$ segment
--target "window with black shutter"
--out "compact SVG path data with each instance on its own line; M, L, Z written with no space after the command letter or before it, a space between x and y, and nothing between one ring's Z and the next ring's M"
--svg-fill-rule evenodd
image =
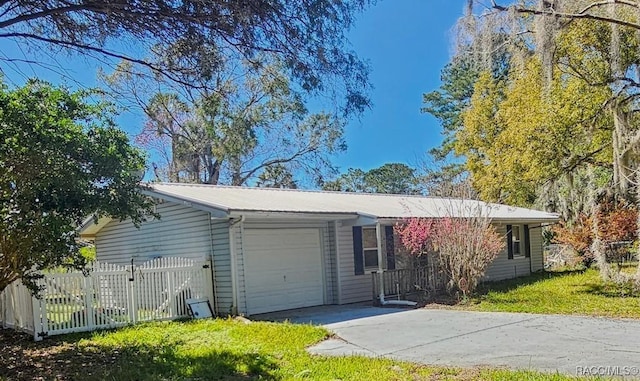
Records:
M354 265L355 275L362 275L369 271L374 271L379 269L378 256L378 245L376 228L368 226L366 227L354 226L353 231ZM394 241L393 240L393 226L384 226L384 238L386 253L386 269L395 269Z

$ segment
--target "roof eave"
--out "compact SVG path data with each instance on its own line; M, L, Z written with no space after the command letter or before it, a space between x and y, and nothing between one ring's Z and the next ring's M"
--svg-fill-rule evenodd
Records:
M534 223L545 224L554 224L558 223L560 219L556 217L543 218L539 217L531 217L515 218L509 217L511 218L492 218L492 221L503 224L530 224Z
M560 221L558 217L548 217L543 218L537 217L525 217L517 218L511 217L507 218L503 217L489 217L488 219L495 223L506 224L528 224L532 223L549 224L554 224ZM439 218L437 217L416 217L405 216L401 217L379 217L378 220L379 222L384 224L395 223L411 218ZM464 218L462 217L452 217L455 218Z
M281 218L304 219L316 219L330 221L350 220L359 218L359 214L355 212L343 212L321 211L282 211L272 210L268 211L262 210L238 209L229 210L229 217L235 218L243 216L251 218Z
M96 221L93 215L84 220L82 224L76 229L78 233L82 239L90 240L94 240L98 232L103 228L113 219L109 217L101 217Z
M230 217L229 213L229 209L223 206L215 204L202 202L202 201L182 196L178 196L153 189L143 189L142 193L148 196L158 198L167 201L172 202L196 209L210 213L212 218L226 218Z

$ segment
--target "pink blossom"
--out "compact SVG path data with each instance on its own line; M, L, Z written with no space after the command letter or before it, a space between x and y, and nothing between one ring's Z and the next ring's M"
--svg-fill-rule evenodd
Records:
M456 218L447 217L434 219L418 218L410 218L396 225L394 229L402 245L413 255L422 255L432 251L439 257L439 262L447 273L451 281L451 287L460 290L465 296L473 291L484 274L487 267L496 257L503 248L505 241L488 219L480 217L464 218Z

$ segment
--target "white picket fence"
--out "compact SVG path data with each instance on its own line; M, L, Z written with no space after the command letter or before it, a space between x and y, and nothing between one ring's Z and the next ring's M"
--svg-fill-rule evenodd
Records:
M167 320L188 316L187 298L207 298L212 301L212 283L211 270L208 263L199 263L187 258L156 258L139 266L125 266L96 262L85 272L49 272L38 282L43 289L39 298L33 297L27 288L18 281L14 282L0 294L0 321L3 327L17 329L33 334L36 340L41 340L44 336L117 327L139 322L157 320Z

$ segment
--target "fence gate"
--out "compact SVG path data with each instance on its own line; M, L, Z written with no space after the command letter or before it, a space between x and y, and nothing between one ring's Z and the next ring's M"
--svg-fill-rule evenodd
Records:
M45 336L117 327L137 322L157 320L167 320L187 316L188 310L185 300L189 298L208 298L212 301L212 281L210 265L206 263L197 263L190 259L173 257L156 259L137 266L124 266L95 262L84 272L47 272L39 282L43 289L39 299L34 298L22 284L15 282L0 295L1 320L4 326L18 329L32 333L37 340Z

